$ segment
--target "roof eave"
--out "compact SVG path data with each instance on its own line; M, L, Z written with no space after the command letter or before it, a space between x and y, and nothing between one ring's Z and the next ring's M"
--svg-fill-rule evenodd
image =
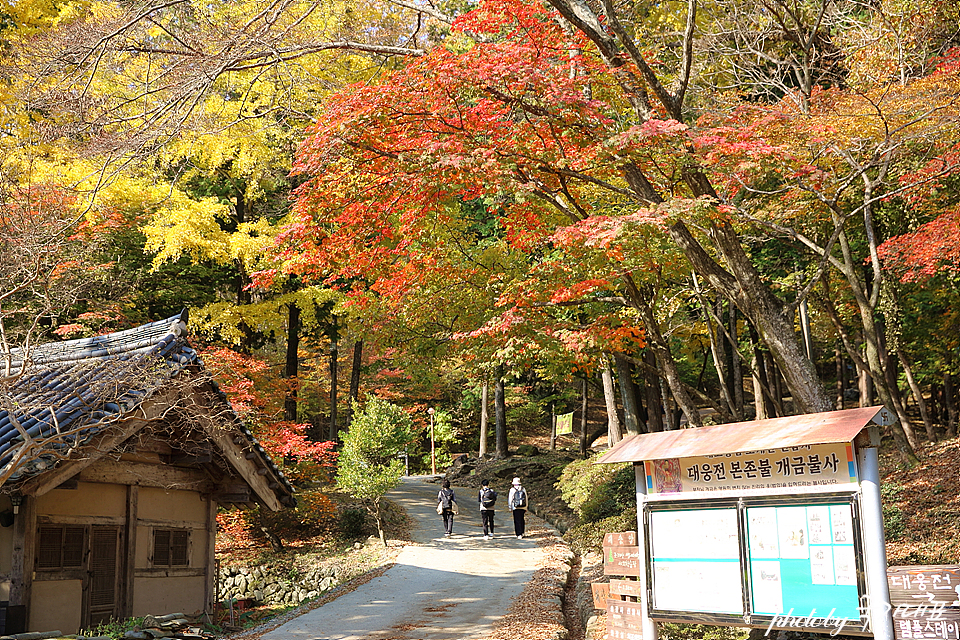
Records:
M819 444L852 442L861 431L872 424L880 424L878 418L884 410L883 406L871 407L752 421L697 428L627 436L595 462L603 464L727 454Z

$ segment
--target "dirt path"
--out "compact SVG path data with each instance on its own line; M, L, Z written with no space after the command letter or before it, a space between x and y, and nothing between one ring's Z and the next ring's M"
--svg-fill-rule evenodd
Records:
M435 509L438 485L425 482L423 477L404 478L400 487L388 494L388 498L401 505L418 524L413 532L414 543L400 553L394 566L381 576L323 606L308 612L263 635L263 640L455 640L489 638L495 621L510 608L511 599L519 595L541 561L543 553L532 540L515 538L509 510L501 509L496 516L497 536L490 540L483 539L477 503L472 488L457 491L460 513L455 520L452 538L444 538L441 520ZM506 496L501 496L499 503L506 502Z

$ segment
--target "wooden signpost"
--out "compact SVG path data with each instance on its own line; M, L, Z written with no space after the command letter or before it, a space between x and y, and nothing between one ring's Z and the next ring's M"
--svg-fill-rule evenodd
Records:
M640 583L634 580L612 579L607 583L596 583L592 584L595 607L607 611L607 640L642 640L642 616L641 605L637 600L640 594ZM606 533L603 545L604 575L619 576L639 576L642 569L636 532Z
M887 573L891 604L893 608L894 631L896 640L960 640L960 566L949 565L945 566L911 566L889 567Z

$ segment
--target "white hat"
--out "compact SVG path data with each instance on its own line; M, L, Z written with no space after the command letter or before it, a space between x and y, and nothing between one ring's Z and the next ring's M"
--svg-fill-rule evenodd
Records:
M512 484L515 485L520 485L521 483L521 479L518 477L514 477L512 481Z

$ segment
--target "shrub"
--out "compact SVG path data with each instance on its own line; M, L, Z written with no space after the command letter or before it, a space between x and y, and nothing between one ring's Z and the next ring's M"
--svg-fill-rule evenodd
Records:
M601 552L603 538L606 533L632 531L636 531L637 523L637 512L635 506L619 514L594 522L589 522L569 529L564 537L574 551L581 555L591 552Z
M356 508L345 508L340 515L339 522L340 534L347 539L359 538L363 536L365 523L365 510Z
M569 463L563 471L557 484L562 498L583 522L592 522L617 515L628 509L636 507L635 474L631 463L594 465L595 457Z
M749 630L744 628L683 623L659 623L659 636L665 640L746 640Z
M891 541L896 541L901 539L906 532L906 516L898 505L894 504L901 496L903 492L903 487L894 483L882 483L880 489L882 501L882 514L884 526L884 535L886 540Z

